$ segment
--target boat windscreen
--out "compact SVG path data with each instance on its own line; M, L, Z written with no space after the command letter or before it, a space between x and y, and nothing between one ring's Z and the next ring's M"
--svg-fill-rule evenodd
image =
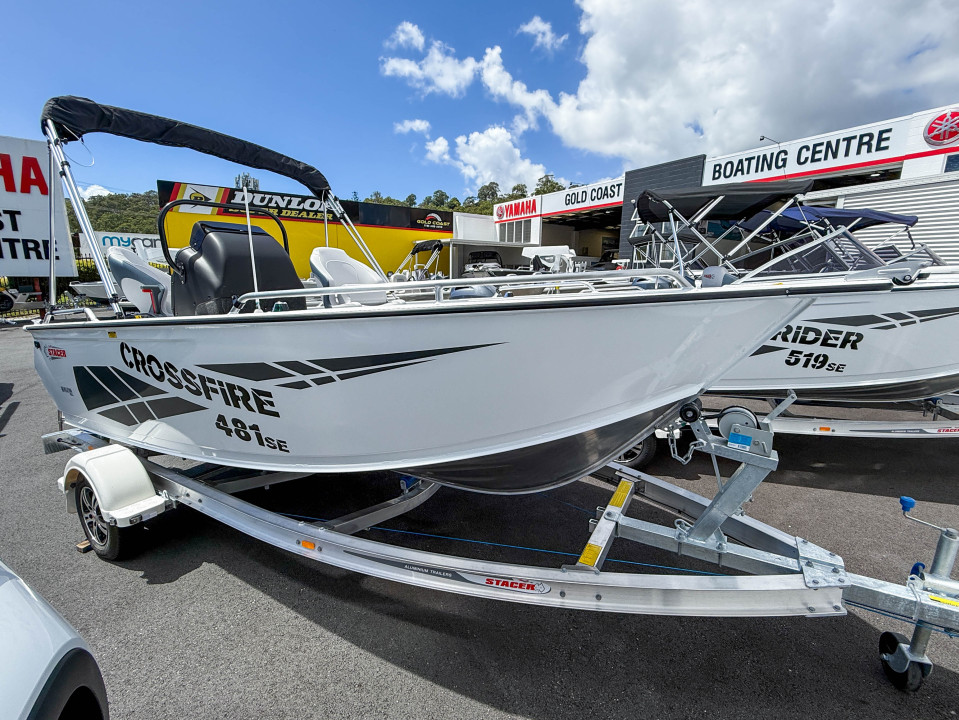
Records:
M96 103L86 98L62 95L48 100L41 113L41 128L45 130L45 121L52 121L63 142L80 139L88 133L100 132L167 146L188 148L252 168L266 170L298 181L320 199L330 193L330 186L323 174L312 166L258 145L208 129L159 116Z
M783 275L841 273L871 269L883 266L883 261L845 230L827 239L813 242L803 241L795 241L796 247L788 251L777 260L771 261L753 276L759 278L766 278ZM789 248L788 244L779 249L784 252Z

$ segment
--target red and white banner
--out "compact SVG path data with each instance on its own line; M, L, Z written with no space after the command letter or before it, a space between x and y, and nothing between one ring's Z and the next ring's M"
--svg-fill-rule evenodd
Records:
M49 162L46 142L0 136L0 277L47 277L49 273L50 230L48 201L52 191L55 211L54 226L56 239L56 274L62 277L76 277L76 270L66 217L62 186L58 179L51 184L48 174Z

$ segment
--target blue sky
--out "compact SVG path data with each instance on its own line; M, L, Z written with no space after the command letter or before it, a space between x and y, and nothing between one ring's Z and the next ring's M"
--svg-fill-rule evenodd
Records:
M959 4L948 2L839 2L835 0L757 4L747 0L670 2L595 0L481 4L359 1L350 3L290 2L238 2L172 6L124 2L12 3L4 10L4 49L8 62L0 111L0 134L40 139L39 112L46 98L65 93L175 118L242 137L313 164L325 174L339 197L366 196L375 190L401 198L441 189L462 199L491 179L507 190L515 181L531 184L544 172L580 184L618 175L624 170L698 153L721 154L756 146L760 134L787 140L959 101L955 31L959 26ZM209 157L93 134L86 139L93 156L75 142L68 147L79 182L122 193L154 189L157 178L229 185L240 168ZM296 183L255 171L265 189L298 191Z

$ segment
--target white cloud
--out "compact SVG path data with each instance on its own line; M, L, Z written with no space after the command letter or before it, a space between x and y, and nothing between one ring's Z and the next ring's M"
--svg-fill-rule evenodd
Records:
M425 58L419 61L395 57L381 58L381 71L384 75L403 78L412 86L423 91L425 94L436 93L459 97L472 82L479 66L478 62L470 56L460 61L453 56L454 49L439 41L433 41Z
M492 181L499 183L501 191L508 191L516 184L525 184L530 191L539 179L547 173L545 167L524 157L514 143L514 138L506 128L495 126L480 132L473 132L455 139L455 157L451 154L449 142L443 136L427 144L427 159L438 163L450 165L459 169L472 192L482 185Z
M398 123L394 123L394 132L398 134L406 134L410 132L414 132L424 134L428 139L431 126L428 121L420 119L411 119Z
M424 49L425 38L418 26L407 21L403 21L397 27L393 34L385 43L386 46L391 48L404 47L410 47L420 51Z
M501 47L488 48L480 65L480 76L485 87L493 97L518 106L523 110L523 114L513 119L513 131L519 136L528 129L537 127L536 121L538 116L548 116L556 106L547 90L530 91L525 83L514 80L503 64Z
M578 85L558 94L530 87L514 78L497 46L487 49L481 62L469 57L459 61L447 45L433 43L430 63L393 58L383 61L383 74L398 76L427 93L462 94L477 73L491 97L516 109L509 132L512 149L521 134L545 124L567 147L621 159L625 167L640 167L696 154L722 154L758 146L760 134L788 140L953 103L959 96L959 47L950 36L959 23L959 4L936 0L887 0L867 6L836 0L808 0L804 3L756 3L752 0L688 0L678 4L650 0L576 0L582 12L579 30L586 40L579 58L586 71ZM481 147L474 135L490 140L489 130L465 136L464 154ZM462 160L458 143L455 157L478 175L482 164ZM535 25L528 30L536 38Z
M523 33L531 35L534 39L533 48L540 47L551 53L558 49L568 38L568 33L561 36L556 36L552 28L551 23L543 20L540 16L536 15L528 22L518 28L518 33Z
M959 48L949 36L959 24L959 4L895 0L864 6L832 0L809 0L803 4L757 3L746 0L728 0L722 3L700 0L667 4L647 0L629 7L615 0L577 0L583 12L579 29L588 39L581 56L587 74L573 93L559 93L556 109L547 115L553 131L569 146L622 158L627 166L636 167L699 153L720 154L756 146L761 133L786 140L942 105L959 97L959 78L945 69L959 62Z
M449 151L450 149L448 141L444 137L440 137L435 140L426 142L427 159L435 163L444 164L456 165L456 163L450 156Z
M102 186L95 184L86 186L86 188L79 187L80 194L83 200L88 200L93 197L109 195L113 193Z

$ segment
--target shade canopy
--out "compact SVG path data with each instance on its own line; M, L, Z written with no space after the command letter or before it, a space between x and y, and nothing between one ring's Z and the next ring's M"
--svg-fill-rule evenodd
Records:
M645 222L663 222L669 220L670 206L688 220L709 203L721 196L722 200L708 214L708 219L734 221L746 219L777 202L782 202L795 196L804 194L812 188L813 181L784 181L780 182L740 183L661 190L647 189L636 199L636 208L640 219Z
M894 224L912 227L919 221L917 216L903 215L868 209L856 209L808 206L789 207L763 229L778 232L784 235L794 234L806 228L808 224L823 220L834 226L846 226L855 231L882 224ZM746 231L753 231L769 218L770 212L765 210L738 224Z
M208 129L163 117L101 104L83 97L63 96L47 100L41 115L41 128L46 131L46 121L51 119L58 134L64 142L81 139L87 133L100 132L161 145L188 148L252 168L266 170L298 181L321 199L331 192L329 184L323 174L312 166L258 145Z

